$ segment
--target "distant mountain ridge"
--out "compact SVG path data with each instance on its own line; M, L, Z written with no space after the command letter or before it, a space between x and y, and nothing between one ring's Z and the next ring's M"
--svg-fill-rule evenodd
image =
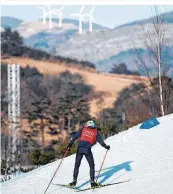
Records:
M17 30L24 38L24 43L28 46L44 50L52 54L57 54L56 51L57 45L64 44L72 37L78 34L78 23L79 21L75 19L71 19L65 18L63 20L63 24L62 28L58 28L58 19L54 18L52 19L53 27L52 29L49 29L49 23L47 20L47 24L43 25L41 20L32 22L28 22L16 19L17 18L7 17L0 17L3 21L2 25L0 25L4 28L10 27L14 30ZM93 23L93 30L96 31L104 30L108 30L109 29L105 27L95 23ZM87 34L89 27L89 23L87 22L83 22L83 32Z
M138 20L128 23L120 25L114 28L115 29L116 29L127 26L136 25L140 23L141 24L151 23L152 22L154 17L150 17L152 18L141 19L143 20ZM167 12L163 14L164 16L164 23L173 23L173 11L169 12Z
M8 16L1 16L1 27L7 28L8 27L13 28L11 29L15 29L20 26L21 23L25 21L22 20L14 17ZM79 21L76 19L64 18L62 22L66 24L66 23L70 23L76 26L77 28L79 24ZM108 28L96 23L93 23L93 29L110 29ZM89 26L88 22L83 22L83 29L88 29L89 27ZM51 20L56 23L58 22L58 19L54 18ZM41 21L42 21L42 19L38 20ZM48 18L47 21L48 23Z
M23 20L18 19L18 18L6 16L2 16L1 19L1 27L5 28L9 27L13 29L15 29L20 26L20 25L22 21Z

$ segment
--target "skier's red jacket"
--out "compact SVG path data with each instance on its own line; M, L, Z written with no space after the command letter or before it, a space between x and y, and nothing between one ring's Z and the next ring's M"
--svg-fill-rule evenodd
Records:
M76 132L73 137L71 141L70 142L71 146L78 137L79 139L78 148L80 147L91 148L95 142L97 142L101 145L106 148L106 145L102 139L100 134L99 133L96 128L87 127L83 127L83 128Z
M86 127L82 128L82 129L80 137L80 141L84 141L89 143L93 145L96 140L97 134L97 130L94 128L92 128L92 129L88 127Z

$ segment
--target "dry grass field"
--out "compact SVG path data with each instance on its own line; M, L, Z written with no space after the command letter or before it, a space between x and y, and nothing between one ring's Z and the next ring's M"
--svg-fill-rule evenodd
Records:
M69 65L68 66L62 63L54 62L39 61L30 59L13 57L11 58L2 59L1 61L5 63L12 64L18 64L23 67L24 67L28 66L37 68L39 72L43 74L56 75L60 74L60 73L68 70L72 73L76 73L80 74L83 78L85 82L93 87L95 93L99 92L103 93L102 98L101 102L100 100L99 102L97 98L90 102L90 112L92 116L97 116L98 111L99 111L104 108L112 107L113 104L119 94L125 87L129 87L132 83L137 83L148 80L144 77L142 77L127 75L121 75L115 74L101 73L94 70L75 67L74 66L73 64Z

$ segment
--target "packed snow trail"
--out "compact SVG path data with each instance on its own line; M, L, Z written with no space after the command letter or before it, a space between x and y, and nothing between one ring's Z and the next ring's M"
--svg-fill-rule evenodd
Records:
M114 185L97 189L94 190L94 194L106 194L104 193L114 194L173 194L173 114L170 115L166 116L159 119L160 125L159 125L148 130L139 130L140 125L131 128L127 131L122 132L117 135L111 137L106 140L106 144L111 145L111 148L107 155L105 162L98 181L103 184L131 180L127 183ZM49 164L37 169L1 184L3 194L43 194L58 165L59 165L60 160ZM72 155L64 159L62 166L61 166L47 192L47 194L67 194L76 193L76 191L71 189L58 186L54 184L66 184L72 181L74 164L75 160L75 155ZM89 167L87 162L84 158L81 164L77 186L80 189L84 189L89 187ZM99 145L95 145L92 150L95 160L96 170L98 170L102 162L106 150ZM93 193L93 190L87 190L85 193Z

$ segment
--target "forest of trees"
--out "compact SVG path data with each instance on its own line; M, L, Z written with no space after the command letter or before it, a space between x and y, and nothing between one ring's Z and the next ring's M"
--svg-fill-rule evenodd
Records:
M143 83L138 84L134 84L129 87L122 90L119 95L114 104L114 108L105 109L100 113L99 118L101 123L105 124L110 126L111 124L117 127L121 125L121 121L122 113L124 113L126 117L125 122L125 128L128 128L143 122L143 121L148 119L152 117L157 117L161 116L159 96L159 85L158 78L154 78L152 83L154 84L148 86L147 84ZM163 98L165 114L169 114L173 113L173 79L168 77L162 77L163 91ZM150 90L147 89L150 88Z
M85 67L95 69L95 65L92 63L88 61L79 61L75 59L59 56L52 55L44 51L28 47L24 45L24 43L23 39L17 31L13 31L9 28L6 28L4 32L1 33L1 53L3 57L3 55L12 56L18 56L30 58L37 60L47 60L53 62L63 62L68 65L69 64L76 66L83 67Z
M64 72L59 75L55 76L44 76L38 72L37 68L30 68L29 66L25 68L21 68L20 72L21 86L20 91L21 89L21 119L27 119L29 123L31 132L23 131L27 140L38 133L38 129L40 132L42 141L41 146L42 154L45 150L45 129L48 128L51 135L57 135L62 130L67 130L69 134L75 129L75 126L79 126L90 118L89 113L89 107L88 102L92 96L92 89L90 85L85 84L83 78L78 74L72 74L68 71ZM4 126L7 118L8 109L7 96L7 65L3 63L1 67L2 71L2 87L3 95L1 96L2 108L3 119L2 120ZM63 142L56 142L56 145Z

